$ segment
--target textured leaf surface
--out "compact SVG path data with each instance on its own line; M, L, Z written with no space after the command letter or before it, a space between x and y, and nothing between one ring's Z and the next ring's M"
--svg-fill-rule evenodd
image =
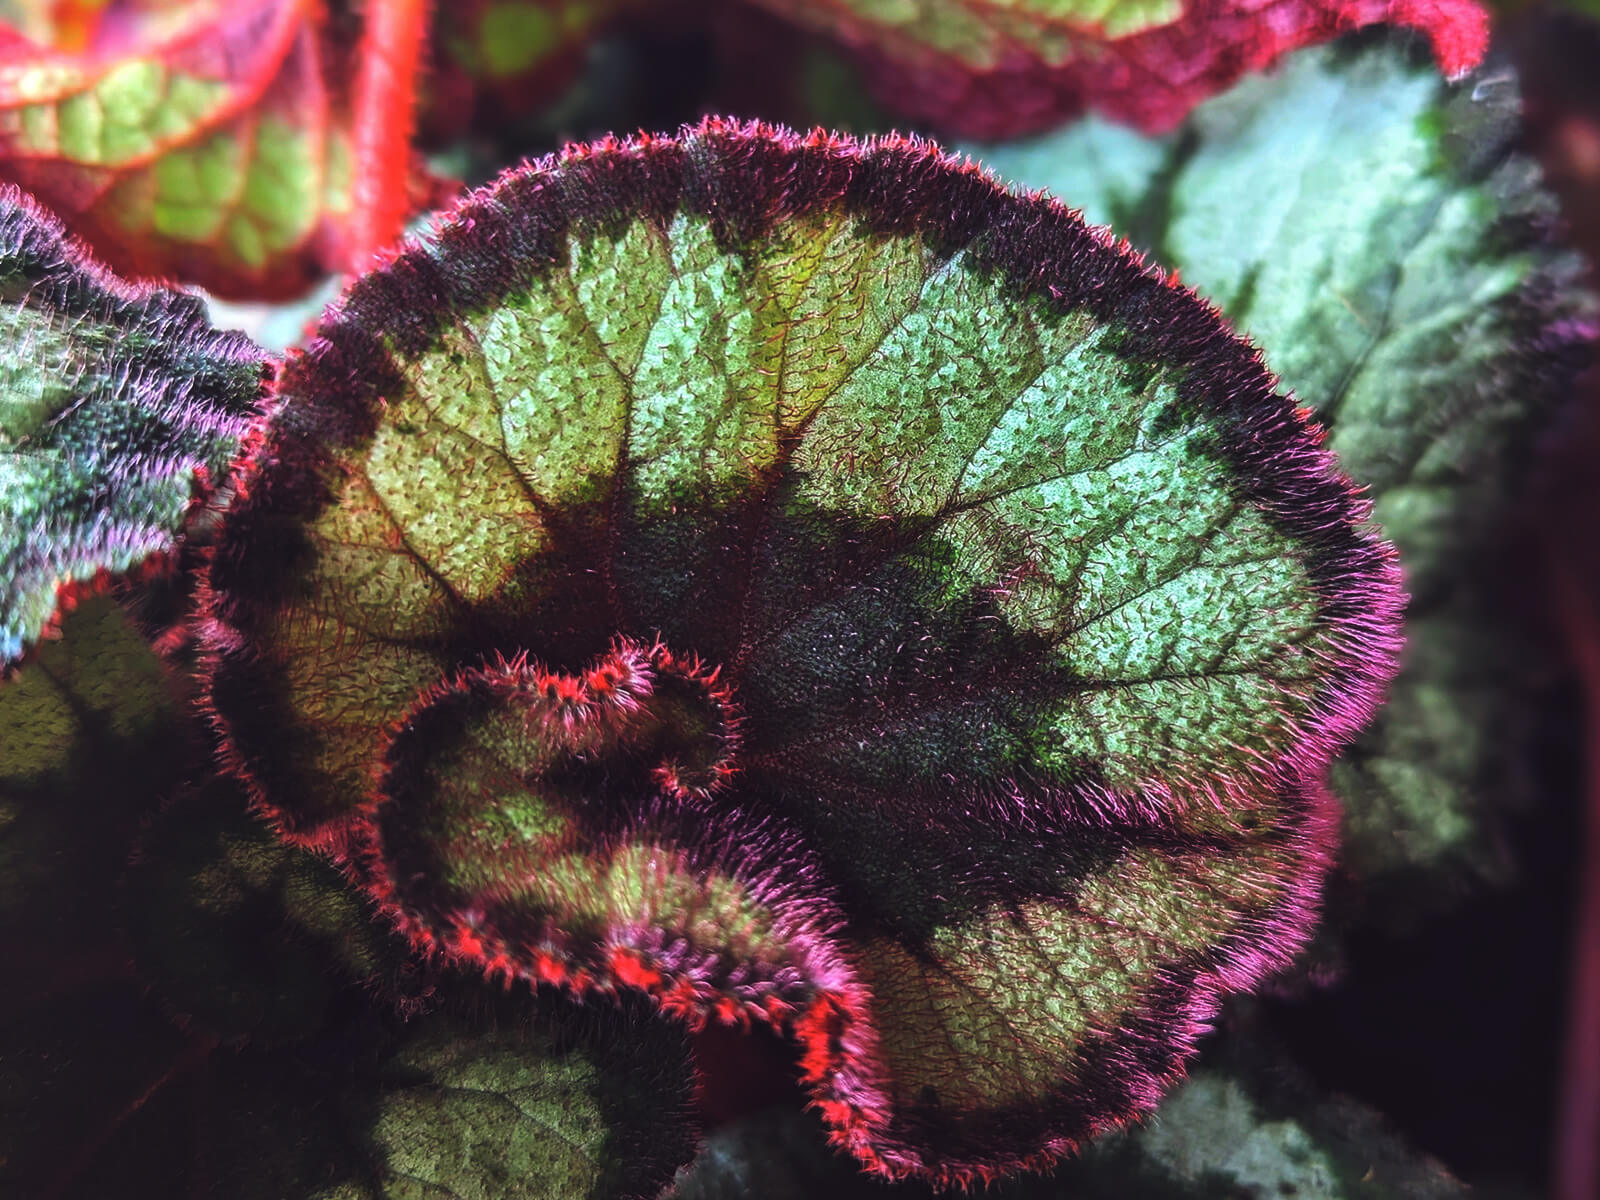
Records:
M241 505L231 515L210 574L210 693L235 767L290 837L348 853L417 937L511 974L605 988L638 985L698 1016L772 1015L804 1042L804 1070L842 1142L882 1171L964 1178L1053 1156L1156 1098L1225 991L1248 986L1299 945L1319 884L1327 833L1319 773L1364 718L1393 665L1398 594L1387 550L1359 528L1363 507L1253 355L1187 294L1139 268L1054 205L1012 197L916 143L855 144L711 122L679 139L602 144L512 175L341 301L289 373ZM618 656L646 649L649 665L628 677Z
M531 1022L527 1004L501 1005L503 1026L485 1031L481 1022L441 1014L414 1022L362 1091L347 1102L347 1110L363 1129L379 1182L375 1188L353 1185L313 1192L318 1200L402 1200L652 1200L695 1151L697 1139L689 1108L693 1080L687 1045L680 1033L634 1008L618 1014L612 1005L579 1010L556 1021L542 1014Z
M626 647L580 677L556 676L515 663L468 673L429 693L403 721L385 757L380 794L358 825L362 853L370 859L374 888L401 926L427 947L440 946L493 972L583 989L594 976L643 987L697 1025L708 1013L732 1020L786 1014L825 981L845 974L815 943L835 923L817 903L798 903L772 880L786 868L793 883L805 879L804 859L794 845L762 845L762 831L741 823L719 832L711 820L686 820L666 805L621 825L595 820L592 775L600 763L646 763L651 784L672 800L704 799L726 782L735 719L726 693L690 664L675 663L659 648ZM709 761L696 761L705 741L715 748ZM753 867L761 860L777 864L769 874Z
M1200 109L1181 133L1157 142L1094 120L1037 142L979 152L1003 176L1055 192L1176 268L1264 348L1269 363L1330 429L1330 444L1355 479L1371 488L1377 518L1399 546L1411 599L1407 663L1384 713L1333 771L1348 812L1346 861L1369 881L1417 865L1477 873L1495 869L1493 815L1530 787L1517 766L1528 758L1537 704L1528 649L1485 597L1503 513L1523 486L1532 438L1549 421L1587 355L1595 326L1595 303L1579 284L1580 263L1550 240L1555 201L1539 189L1536 165L1514 151L1517 87L1503 67L1450 87L1396 45L1371 44L1303 52L1276 79L1251 81ZM1268 189L1250 184L1268 165L1280 181Z
M963 136L1005 138L1042 129L1089 108L1154 132L1174 127L1196 104L1291 51L1357 27L1380 23L1410 27L1428 35L1443 72L1457 77L1481 61L1488 42L1488 14L1472 0L1272 0L1027 0L1021 3L990 0L827 0L757 0L802 24L833 35L860 52L875 92L894 110Z
M56 611L59 588L88 582L101 572L124 572L174 544L195 491L197 473L221 475L260 393L266 356L245 337L212 330L200 300L174 291L131 288L102 269L50 217L9 186L0 191L0 294L4 301L0 397L0 662L13 660L37 639Z
M345 267L344 224L351 205L351 131L342 83L347 48L330 34L318 0L255 0L235 5L192 4L146 7L118 0L94 12L87 45L72 51L14 36L0 47L0 174L31 190L123 274L177 277L232 296L287 296L300 292L327 270Z

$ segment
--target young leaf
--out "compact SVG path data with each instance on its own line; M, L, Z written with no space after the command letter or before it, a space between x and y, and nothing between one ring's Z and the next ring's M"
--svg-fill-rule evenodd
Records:
M712 120L675 138L609 141L511 173L340 300L306 353L294 359L210 568L205 624L210 696L232 765L290 838L343 852L417 940L507 974L591 988L643 987L691 1017L772 1017L803 1042L803 1071L840 1142L882 1173L964 1181L1043 1161L1156 1101L1225 992L1251 986L1303 941L1327 856L1326 763L1367 717L1395 665L1399 595L1389 551L1361 527L1366 512L1309 426L1213 312L1047 201L1017 197L916 141L853 142Z
M891 5L862 0L817 4L794 0L755 0L811 28L831 34L858 52L873 90L894 110L960 136L1001 139L1044 129L1088 108L1155 133L1176 125L1197 103L1231 85L1244 74L1265 69L1286 53L1360 26L1385 23L1416 29L1429 37L1442 71L1455 78L1479 63L1488 45L1488 13L1473 0L1093 0L1009 0L909 0Z
M787 1015L848 974L822 941L837 923L816 901L793 896L799 884L810 883L800 848L776 843L742 821L721 834L705 813L687 821L669 802L707 798L728 785L739 725L727 692L695 664L674 660L666 650L623 645L580 677L555 676L518 662L469 671L424 695L387 746L379 792L356 828L372 887L400 927L426 948L441 947L489 972L582 990L595 978L643 988L696 1026L711 1014L730 1021ZM641 769L669 804L625 822L594 820L592 776L604 769L636 777Z
M1329 429L1332 449L1375 499L1375 515L1399 546L1410 592L1407 660L1388 707L1333 772L1347 810L1345 862L1367 881L1406 884L1406 913L1460 891L1438 885L1438 876L1484 875L1497 869L1495 816L1530 788L1516 765L1529 759L1539 701L1529 648L1490 603L1494 559L1506 511L1526 485L1533 438L1550 422L1591 351L1598 307L1580 282L1581 261L1554 242L1555 207L1530 160L1516 152L1518 104L1515 80L1504 67L1446 86L1400 45L1369 42L1302 52L1274 78L1251 80L1199 109L1179 134L1153 141L1094 119L1036 142L982 150L987 163L1018 183L1050 189L1177 269L1263 347L1269 363ZM1260 189L1248 181L1269 168L1282 186Z
M339 77L350 50L329 33L319 0L249 0L241 5L162 5L152 12L128 0L116 0L97 13L89 46L77 54L13 35L0 45L0 175L29 189L123 274L182 278L229 297L292 297L329 270L347 267L352 205L352 135L347 97L328 82ZM398 183L398 203L412 206L413 165L403 153L385 178Z
M3 301L3 384L0 388L0 664L14 659L37 640L55 614L61 589L89 583L106 572L124 572L175 544L199 482L222 475L258 398L267 366L265 355L244 336L212 330L200 300L176 291L129 286L99 267L54 219L9 185L0 185L0 297Z

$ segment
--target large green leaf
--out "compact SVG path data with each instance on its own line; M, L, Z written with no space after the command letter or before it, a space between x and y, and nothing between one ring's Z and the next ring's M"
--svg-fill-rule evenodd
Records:
M1327 857L1322 771L1370 710L1394 663L1398 592L1389 552L1362 527L1364 507L1259 363L1207 310L1046 202L1011 196L917 142L863 144L710 121L680 137L602 143L510 174L333 306L307 352L293 361L209 574L209 690L233 765L289 838L342 853L414 939L501 974L591 989L642 987L691 1019L773 1017L804 1042L803 1070L842 1142L879 1171L965 1180L1047 1159L1153 1101L1178 1070L1222 993L1250 986L1302 943Z
M1347 813L1346 861L1367 881L1403 884L1408 868L1439 869L1422 888L1407 887L1406 909L1452 894L1440 879L1497 870L1495 815L1529 790L1524 773L1536 724L1540 668L1512 625L1491 607L1506 511L1528 486L1532 441L1555 414L1591 344L1596 305L1579 283L1580 261L1552 241L1555 201L1540 189L1536 165L1517 151L1517 88L1508 68L1498 67L1448 86L1396 43L1368 40L1301 53L1275 78L1252 80L1204 106L1172 137L1152 141L1093 119L1032 143L974 149L990 166L1017 183L1049 189L1177 271L1263 347L1269 365L1326 426L1343 465L1374 496L1376 517L1400 547L1410 599L1408 657L1388 708L1333 770Z

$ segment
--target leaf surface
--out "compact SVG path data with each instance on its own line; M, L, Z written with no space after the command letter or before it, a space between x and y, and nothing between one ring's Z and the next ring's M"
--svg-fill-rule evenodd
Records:
M1224 992L1248 986L1299 946L1318 890L1328 835L1320 772L1368 712L1393 665L1398 594L1387 550L1361 528L1362 505L1253 355L1202 306L1048 203L1013 196L915 142L854 143L711 121L679 138L602 143L512 174L342 300L286 375L284 396L210 570L209 691L236 769L291 838L346 853L415 938L507 974L589 988L643 987L692 1017L772 1017L803 1042L803 1069L844 1145L882 1172L966 1179L1045 1160L1156 1099Z
M680 1033L632 1005L624 1013L591 1006L557 1018L542 1013L530 1019L529 1004L498 1006L512 1014L498 1029L442 1013L413 1022L361 1091L345 1103L351 1119L362 1129L375 1165L376 1187L316 1191L316 1200L399 1200L412 1197L445 1200L652 1200L695 1151L697 1136L688 1110L693 1083L687 1045Z

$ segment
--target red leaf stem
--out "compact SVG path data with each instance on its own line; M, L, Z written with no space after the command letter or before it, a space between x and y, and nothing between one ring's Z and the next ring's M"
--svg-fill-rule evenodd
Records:
M365 269L377 253L400 237L408 211L411 145L416 117L418 77L429 23L429 0L368 0L354 99L354 179L346 265L351 272Z

